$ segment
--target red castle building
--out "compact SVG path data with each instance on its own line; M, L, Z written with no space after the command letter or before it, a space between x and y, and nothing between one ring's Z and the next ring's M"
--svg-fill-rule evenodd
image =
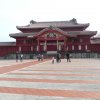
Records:
M76 19L74 18L68 21L60 21L42 22L38 22L31 20L29 25L25 26L16 26L16 27L20 32L21 33L17 33L9 34L9 36L17 40L15 41L17 42L0 42L0 55L1 57L5 57L8 58L12 56L10 55L14 55L17 53L23 53L23 54L28 56L32 54L53 54L58 52L62 54L65 54L68 50L68 52L72 53L73 57L98 57L96 56L100 57L99 52L100 54L100 43L97 43L93 41L96 40L92 37L97 34L97 31L89 31L85 30L89 27L89 23L82 24L78 23Z

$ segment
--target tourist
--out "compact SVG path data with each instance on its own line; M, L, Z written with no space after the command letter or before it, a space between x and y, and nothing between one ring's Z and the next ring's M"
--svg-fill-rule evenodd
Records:
M18 53L16 53L16 62L18 62Z
M41 61L43 61L44 57L42 53L41 57Z
M20 60L22 63L23 59L23 54L20 54Z
M57 64L59 61L59 54L57 54L56 59Z
M71 62L70 57L69 51L68 53L67 51L66 56L67 62Z
M59 52L59 62L61 62L61 54Z
M54 55L52 58L52 64L54 64Z
M38 61L42 60L41 59L41 55L39 54L37 58L38 58Z

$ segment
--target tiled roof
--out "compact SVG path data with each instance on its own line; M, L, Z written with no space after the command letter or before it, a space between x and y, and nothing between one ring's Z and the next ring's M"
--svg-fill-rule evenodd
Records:
M70 31L66 32L62 31L57 28L59 32L60 31L62 34L71 36L84 35L94 35L98 32L94 31ZM47 28L45 29L44 29L38 33L19 33L9 34L9 36L14 37L32 37L40 35L41 33L47 29L49 29Z
M9 34L10 37L26 37L31 36L29 37L34 36L42 35L40 34L46 31L51 29L50 28L46 28L41 31L39 32L26 33L19 33ZM67 34L62 30L61 29L52 27L51 31L52 30L56 30L60 32L65 35Z
M15 46L16 44L16 42L0 42L0 46Z
M35 22L25 26L15 26L19 29L21 29L25 28L23 29L28 28L46 28L51 26L60 28L65 27L88 27L89 25L89 23L84 24L80 24L75 21L71 20L69 21L58 21L44 22Z
M64 35L66 35L66 32L60 29L55 27L50 27L52 28L46 28L39 32L38 33L37 35L36 33L37 36L40 35L44 32L49 31L47 30L57 31L63 34Z
M94 35L98 32L96 31L68 31L67 33L71 35Z
M98 31L81 31L79 35L95 35L97 32Z
M96 39L100 39L100 34L97 34L93 36L90 38L94 40Z
M34 33L12 33L14 34L9 34L10 37L22 37L33 36L36 34Z

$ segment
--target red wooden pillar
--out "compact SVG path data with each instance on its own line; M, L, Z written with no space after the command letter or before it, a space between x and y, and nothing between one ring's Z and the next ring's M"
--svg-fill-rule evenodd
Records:
M21 48L22 49L20 45L19 47L19 52L21 52Z
M45 40L45 51L47 51L47 40Z
M40 52L40 41L38 39L38 48L37 46L38 50L36 51Z
M58 39L57 42L57 51L59 51Z
M33 52L33 46L31 46L31 52Z
M64 39L64 51L66 51L67 47L66 43L66 39Z

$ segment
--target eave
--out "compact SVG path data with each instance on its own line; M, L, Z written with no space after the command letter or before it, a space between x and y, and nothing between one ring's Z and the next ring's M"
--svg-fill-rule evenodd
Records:
M83 28L85 30L89 25L89 23L85 24L81 24L75 25L63 26L55 26L58 28ZM40 29L49 28L51 26L47 26L43 27L45 26L38 27L26 26L16 26L17 29L21 31L21 30L32 29ZM53 27L56 27L54 26L50 25Z

